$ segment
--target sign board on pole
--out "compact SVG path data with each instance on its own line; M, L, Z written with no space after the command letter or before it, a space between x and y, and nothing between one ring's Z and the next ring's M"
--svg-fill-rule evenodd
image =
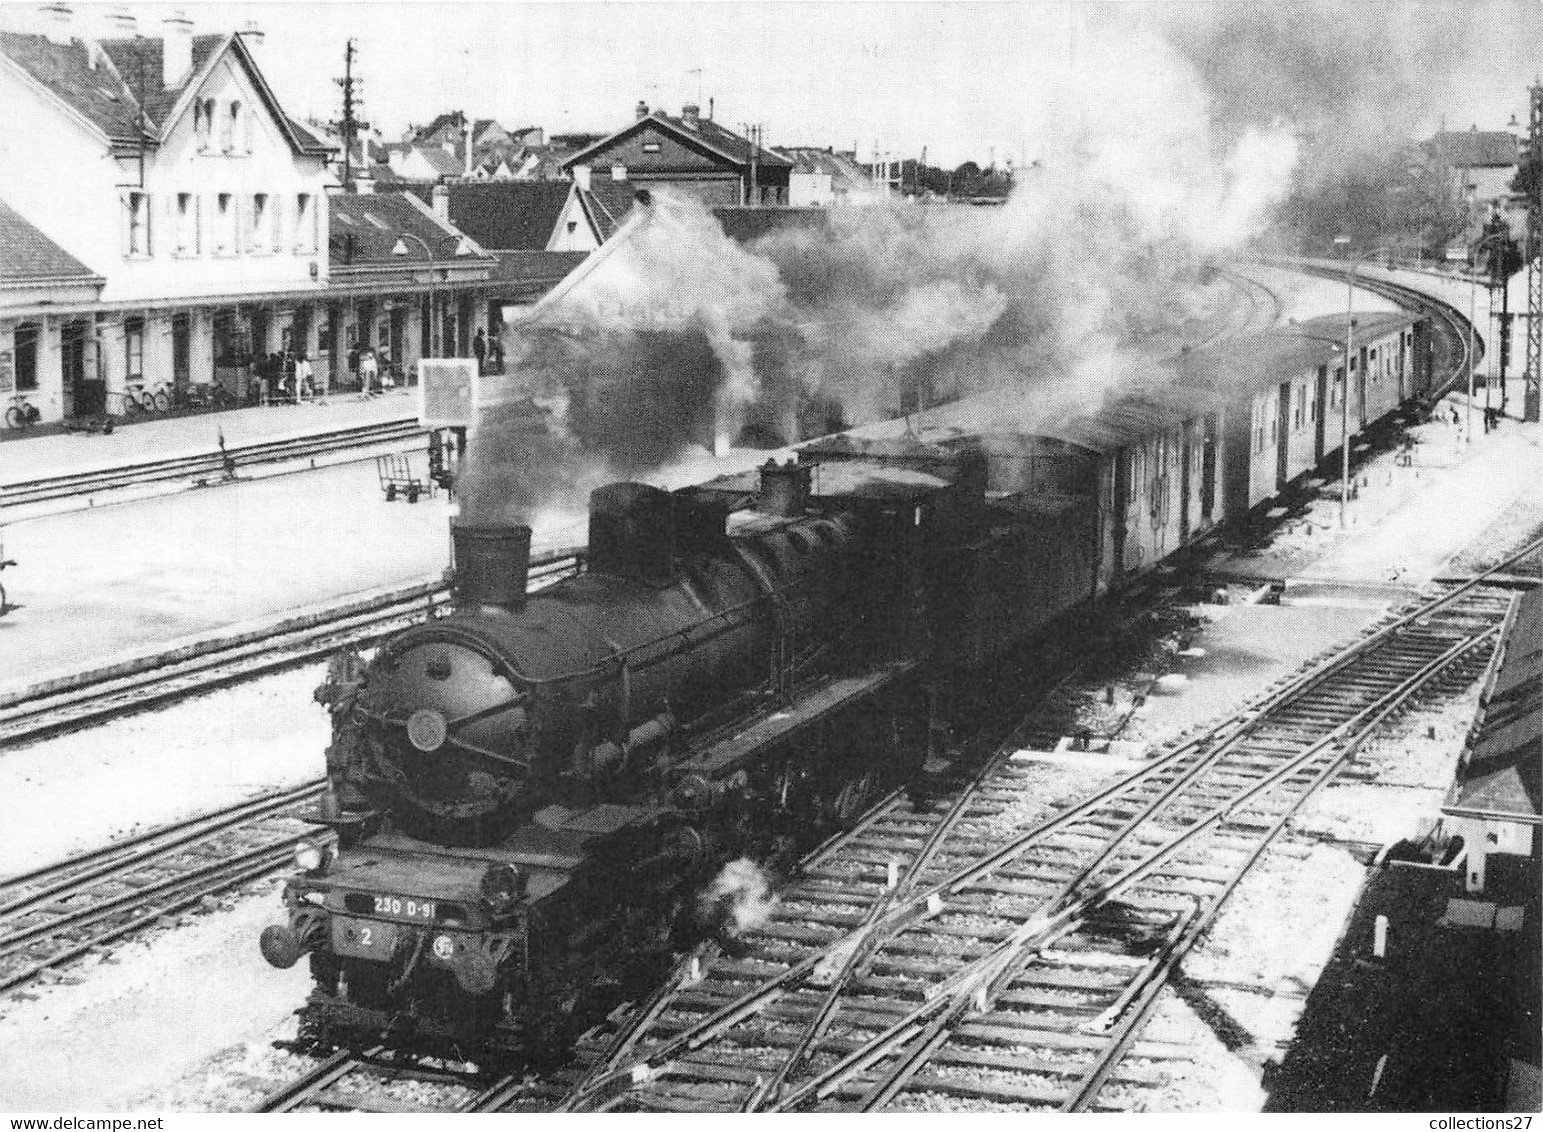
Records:
M474 359L421 359L418 363L420 424L427 429L458 427L469 428L473 424L479 397L478 380L478 362Z

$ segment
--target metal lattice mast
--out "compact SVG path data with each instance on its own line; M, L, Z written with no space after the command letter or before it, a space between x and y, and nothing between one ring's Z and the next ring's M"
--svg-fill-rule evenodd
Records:
M1540 378L1543 373L1543 257L1543 178L1543 99L1543 83L1530 87L1529 157L1532 168L1532 179L1528 187L1526 253L1527 259L1528 305L1526 320L1526 349L1524 379L1524 420L1538 422Z

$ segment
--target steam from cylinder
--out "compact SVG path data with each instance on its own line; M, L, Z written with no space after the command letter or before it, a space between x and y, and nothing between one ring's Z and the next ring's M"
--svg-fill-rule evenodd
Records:
M745 857L729 862L699 896L697 903L697 920L702 927L723 940L736 940L767 921L776 904L770 878L760 866Z

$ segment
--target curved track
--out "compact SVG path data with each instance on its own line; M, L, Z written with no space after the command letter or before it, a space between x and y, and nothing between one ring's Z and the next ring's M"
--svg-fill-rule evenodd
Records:
M1465 389L1470 366L1468 355L1469 319L1455 307L1412 287L1389 280L1371 277L1355 272L1354 286L1383 297L1405 308L1430 318L1435 341L1432 365L1433 386L1428 399L1435 401L1455 390ZM1351 270L1320 262L1287 265L1293 269L1342 282L1348 282L1352 275ZM1474 326L1472 337L1475 355L1471 362L1475 365L1484 357L1484 339ZM1436 375L1447 374L1444 380Z
M1140 1028L1175 965L1203 934L1234 887L1311 795L1334 777L1381 721L1434 684L1472 680L1481 670L1509 600L1474 583L1423 602L1333 657L1268 692L1243 712L1073 806L1049 817L1021 813L1020 788L1034 754L1003 750L980 780L944 813L916 812L896 801L810 865L743 956L695 957L658 998L623 1025L565 1101L563 1109L706 1111L912 1108L927 1104L924 1093L1018 1108L1126 1109L1162 1080L1161 1062L1184 1058L1184 1048L1142 1039Z

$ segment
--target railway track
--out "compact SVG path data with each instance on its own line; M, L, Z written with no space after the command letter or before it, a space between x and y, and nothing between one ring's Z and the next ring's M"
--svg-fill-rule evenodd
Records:
M1441 344L1434 359L1432 401L1456 390L1465 390L1469 368L1468 347L1469 321L1458 309L1417 289L1391 281L1367 276L1358 272L1353 279L1356 287L1381 296L1405 308L1429 317ZM1316 262L1285 265L1301 271L1342 282L1349 280L1350 271L1330 264ZM1476 365L1484 356L1485 342L1476 326L1473 330L1474 356L1472 362Z
M163 924L209 897L232 889L291 863L297 840L316 835L315 827L303 823L300 815L322 790L323 782L315 781L173 824L66 861L0 880L0 994L42 979L57 978L62 969L92 952L105 953L117 942L148 927Z
M0 484L0 497L9 508L181 480L194 480L258 465L306 459L350 449L404 442L424 434L416 418L353 426L305 436L256 442L218 451L136 462L124 465Z
M124 938L160 924L211 897L292 865L296 841L319 834L299 818L325 785L319 779L141 834L50 866L0 879L0 994L51 977L91 952L101 952ZM84 726L310 660L344 646L361 646L428 616L429 602L410 598L271 638L247 641L175 664L101 682L87 682L64 692L7 707L0 715L0 745ZM535 589L575 569L575 555L567 551L546 557L532 574ZM444 596L438 587L424 587L429 596Z
M422 1062L396 1056L381 1046L361 1051L341 1050L319 1061L303 1073L265 1094L249 1111L258 1112L288 1112L300 1110L413 1113L440 1113L450 1111L480 1111L485 1099L504 1095L517 1082L512 1078L499 1078L489 1083L473 1072L429 1066ZM385 1088L405 1083L418 1094L414 1099L402 1099L385 1094Z
M427 582L360 601L345 602L269 626L47 683L0 698L0 747L12 747L89 726L299 665L331 654L344 647L362 647L424 620L450 597L443 582ZM530 588L540 588L578 570L582 552L571 547L532 557Z
M1025 810L1020 797L1039 755L1006 747L944 812L918 812L898 798L875 811L856 831L809 863L772 918L749 936L745 955L694 955L656 996L589 1051L590 1062L560 1110L708 1111L917 1109L946 1101L1013 1108L1118 1110L1136 1106L1187 1050L1143 1036L1142 1026L1179 962L1201 938L1234 888L1312 795L1336 775L1383 720L1433 685L1468 682L1480 673L1511 598L1474 582L1423 601L1346 649L1273 688L1233 720L1224 721L1077 803L1047 817Z

